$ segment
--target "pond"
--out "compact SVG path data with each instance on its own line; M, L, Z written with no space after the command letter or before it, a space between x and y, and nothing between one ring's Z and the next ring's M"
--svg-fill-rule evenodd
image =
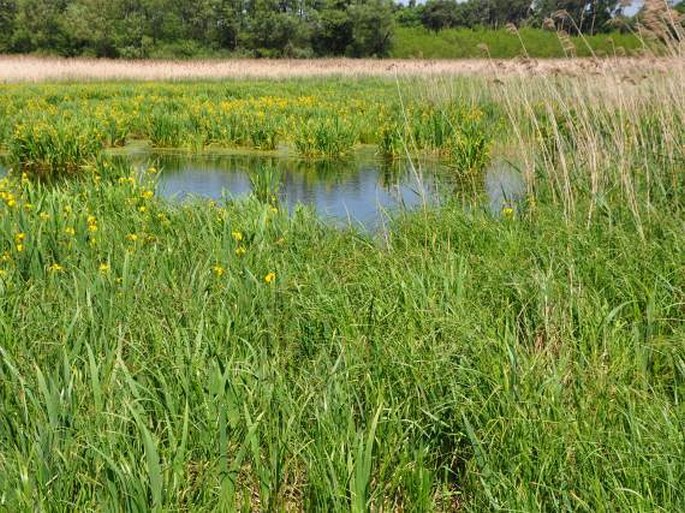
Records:
M226 154L161 152L144 149L131 149L124 157L141 173L152 165L160 170L156 193L172 202L180 202L192 197L208 198L217 200L242 198L252 193L254 176L268 169L278 183L278 197L281 204L291 212L299 204L311 206L323 220L336 226L352 225L373 231L383 225L388 216L399 211L438 204L450 194L461 192L473 196L473 192L486 192L487 207L495 215L500 213L503 206L515 203L524 194L524 185L519 173L506 163L496 161L483 176L467 181L458 178L457 173L446 164L431 159L385 161L377 159L373 154L358 153L350 159L339 161L316 161L295 159L284 156L269 156L250 154Z
M282 157L270 157L250 155L164 154L149 154L132 157L135 165L142 169L153 164L161 170L157 188L158 194L173 201L181 201L189 196L197 196L215 199L242 197L252 193L254 176L269 169L278 183L278 197L281 204L291 212L299 203L312 207L322 219L335 225L357 224L369 229L377 227L387 215L400 209L413 209L425 204L435 204L440 201L443 184L440 177L447 178L449 171L435 163L427 168L405 161L383 162L370 157L360 156L342 161L308 161Z

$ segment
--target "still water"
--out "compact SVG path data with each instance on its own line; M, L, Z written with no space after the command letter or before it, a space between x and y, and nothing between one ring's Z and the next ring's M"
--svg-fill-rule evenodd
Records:
M299 204L311 206L323 220L337 226L356 225L372 231L382 226L389 216L400 211L415 209L423 205L438 205L449 196L459 192L483 199L483 207L498 216L504 206L514 206L523 196L525 188L519 173L512 166L496 160L483 176L473 177L467 181L457 178L457 173L447 165L433 160L399 160L388 162L376 159L373 155L359 154L345 161L307 161L284 157L253 155L223 155L155 152L146 150L136 150L128 153L125 158L142 173L151 165L160 170L156 193L172 202L180 202L192 197L207 198L218 200L244 197L252 193L254 177L266 169L270 170L278 184L278 198L290 212ZM0 161L0 174L4 171Z
M439 204L445 181L450 174L448 169L436 163L428 165L403 161L385 162L363 156L341 161L306 161L280 157L269 157L249 155L151 154L130 157L136 167L143 170L152 164L161 170L157 186L158 194L173 201L181 201L192 196L219 199L244 197L252 192L254 176L269 168L278 183L278 196L282 205L291 211L300 203L312 207L322 219L335 225L355 224L372 230L384 221L387 215L402 209L413 209L425 204Z
M153 154L132 155L131 160L141 170L153 164L161 170L157 190L160 195L176 202L193 195L215 199L242 197L251 193L254 174L264 169L272 169L279 182L279 200L291 211L298 204L310 205L321 218L335 225L355 224L372 230L383 224L389 215L403 210L438 204L458 189L466 188L486 193L488 210L497 215L505 205L514 206L524 193L524 184L518 172L504 162L495 162L484 175L466 184L448 165L432 160L411 161L401 160L387 162L363 154L344 161L306 161L289 158L239 155L226 156L199 154Z

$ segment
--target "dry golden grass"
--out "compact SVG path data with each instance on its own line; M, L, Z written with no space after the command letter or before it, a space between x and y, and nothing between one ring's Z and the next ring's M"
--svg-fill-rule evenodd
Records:
M407 77L465 75L498 76L545 75L549 74L580 75L591 73L603 74L607 73L628 74L655 71L664 72L685 66L681 59L671 58L616 58L600 60L580 59L548 60L521 59L504 61L494 60L372 60L332 59L310 60L217 60L195 61L127 61L123 60L50 58L29 56L0 56L0 82L82 81L87 80L176 80L246 78L260 78L283 79L295 77L315 77L338 76L342 77L397 76Z

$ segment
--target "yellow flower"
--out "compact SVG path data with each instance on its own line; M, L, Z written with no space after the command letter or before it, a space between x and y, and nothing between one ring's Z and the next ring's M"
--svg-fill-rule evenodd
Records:
M9 252L7 251L5 251L0 257L0 262L6 263L7 262L11 261L11 256Z
M216 277L220 277L224 275L225 271L225 270L222 266L216 265L212 267L212 271Z
M15 234L14 238L17 245L21 244L25 239L26 237L25 233L21 232L19 232Z
M16 251L19 252L19 253L24 251L24 245L22 244L17 244L16 247Z
M147 209L148 208L144 206L140 206L138 209L139 212L141 213L145 213Z
M41 212L39 215L40 219L44 221L46 221L50 219L50 215L46 212Z
M147 173L153 175L157 173L157 169L154 167L150 167L147 169Z
M73 213L72 212L72 207L70 205L66 205L63 210L64 210L64 213L69 214Z
M7 207L12 208L16 206L16 200L12 197L11 197L6 200Z
M272 206L270 207L270 211L272 214L276 214L278 213L278 209L276 207Z
M241 242L243 239L243 234L239 231L233 231L232 234L233 239L237 242Z
M264 277L264 281L266 284L270 284L274 282L276 278L276 274L274 272L270 272Z
M103 263L105 262L99 264L99 272L103 274L104 274L108 273L110 269L110 265L107 263Z
M502 216L507 219L509 219L513 218L514 214L514 209L511 207L504 207L502 210Z
M135 184L135 177L131 176L127 176L129 177L120 177L118 180L119 183L122 184L122 185L127 183L133 185Z
M64 267L57 263L54 263L48 267L48 271L52 273L56 273L64 271Z
M92 233L94 233L98 231L97 220L93 215L89 215L87 218L88 231Z
M127 240L131 242L136 242L138 239L138 235L133 233L129 233L126 237Z
M154 192L152 190L146 189L141 192L141 197L146 200L147 200L153 197L154 196Z
M240 246L235 249L235 254L240 257L246 254L246 249L244 246Z
M71 237L75 236L75 229L72 227L66 227L64 231L65 234Z
M0 277L3 277L7 275L7 271L4 269L0 269Z

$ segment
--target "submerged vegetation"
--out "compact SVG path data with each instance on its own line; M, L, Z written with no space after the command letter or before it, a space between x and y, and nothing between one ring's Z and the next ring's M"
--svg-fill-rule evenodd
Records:
M510 77L498 82L470 78L437 83L360 81L343 86L321 81L2 86L0 130L13 170L0 184L0 507L13 511L90 509L228 511L679 511L685 509L685 406L685 172L685 99L680 71L625 79L618 73L576 77ZM460 175L476 184L493 155L509 160L525 176L527 195L495 215L481 204L479 192L395 217L389 232L377 235L326 227L306 207L289 214L277 204L277 171L267 168L253 178L254 196L241 201L170 204L155 196L156 168L140 175L102 150L142 138L160 146L195 148L226 145L269 149L284 144L304 156L341 155L360 144L375 144L380 154L433 152L453 163Z

